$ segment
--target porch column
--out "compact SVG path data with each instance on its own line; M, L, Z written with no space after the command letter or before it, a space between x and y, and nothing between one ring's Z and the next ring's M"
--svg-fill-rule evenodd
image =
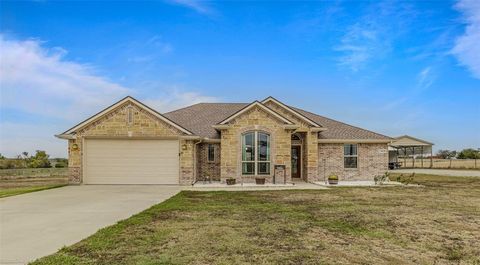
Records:
M433 168L433 148L431 145L431 149L430 164L430 168Z
M423 160L424 150L422 145L421 148L421 156L422 154L421 159L421 166L423 169Z
M318 162L319 164L318 157L318 133L308 131L305 135L305 140L306 142L305 147L306 157L307 155L306 164L306 168L304 168L305 172L306 180L309 182L319 181L318 168Z
M415 148L413 145L412 150L412 167L415 168Z

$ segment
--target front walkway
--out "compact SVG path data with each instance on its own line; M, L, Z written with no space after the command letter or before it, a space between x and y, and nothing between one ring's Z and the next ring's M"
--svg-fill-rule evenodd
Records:
M19 195L0 199L0 264L24 264L37 258L54 253L61 247L75 243L94 233L101 228L114 224L118 221L125 219L171 197L180 191L180 186L142 185L82 185L80 186L71 186Z
M446 176L457 176L476 177L480 177L480 170L471 170L439 169L419 169L415 168L417 169L401 169L391 170L388 172L393 173L401 173L406 174L410 173L425 174L435 175Z
M326 187L374 187L374 186L378 187L395 186L399 186L403 185L402 183L393 181L384 182L383 184L378 184L378 185L373 181L364 181L358 180L360 181L340 181L336 184L332 185L324 182L315 182L316 185L318 185Z
M192 186L183 188L183 190L206 191L239 191L262 190L284 190L307 189L317 189L315 190L328 189L317 184L308 183L301 181L296 181L292 183L282 184L275 184L267 183L263 185L258 185L254 183L247 183L231 185L227 185L223 183L217 182L206 183L199 181Z

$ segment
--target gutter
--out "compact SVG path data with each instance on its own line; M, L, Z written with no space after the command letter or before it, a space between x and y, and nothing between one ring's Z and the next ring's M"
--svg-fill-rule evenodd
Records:
M194 162L194 179L192 181L191 185L193 186L197 181L197 164L197 146L201 143L202 143L204 139L199 138L201 139L196 143L194 145L194 152L193 156Z
M390 139L318 139L317 142L320 143L383 143L388 144L386 143L390 143L393 141Z
M56 137L60 139L68 139L66 140L76 139L76 135L68 134L56 134L58 135L53 135Z

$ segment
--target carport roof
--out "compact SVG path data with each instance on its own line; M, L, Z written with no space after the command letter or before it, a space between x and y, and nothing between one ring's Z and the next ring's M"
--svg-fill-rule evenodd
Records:
M406 147L425 146L430 146L434 145L433 143L417 138L408 135L404 135L402 136L396 137L394 141L390 144L390 146L395 147Z

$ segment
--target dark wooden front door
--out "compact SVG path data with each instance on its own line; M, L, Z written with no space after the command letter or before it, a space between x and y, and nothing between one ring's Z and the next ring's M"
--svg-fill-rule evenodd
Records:
M301 176L301 147L299 146L292 146L291 150L291 154L292 172L292 178L300 178Z

